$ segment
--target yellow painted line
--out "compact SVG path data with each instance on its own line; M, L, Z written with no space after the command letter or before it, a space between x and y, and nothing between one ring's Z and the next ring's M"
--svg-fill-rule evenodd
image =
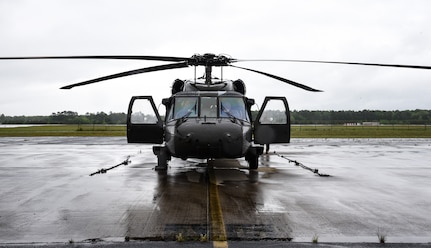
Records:
M228 242L226 241L213 241L213 247L216 248L228 248Z
M227 237L224 222L222 210L219 197L217 182L213 168L212 169L210 165L208 169L209 171L209 180L210 178L209 187L209 198L210 204L211 226L211 235L213 242L213 247L218 248L228 248Z

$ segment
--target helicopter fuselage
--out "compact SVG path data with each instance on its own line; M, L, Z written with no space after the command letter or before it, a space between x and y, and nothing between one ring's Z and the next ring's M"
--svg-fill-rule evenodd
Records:
M167 106L167 111L165 123L165 138L166 146L172 156L185 159L190 158L235 158L244 157L252 144L252 129L250 112L247 108L247 98L237 92L215 91L201 91L197 92L180 92L171 97Z
M172 87L172 96L162 101L166 108L165 117L163 121L159 115L151 96L132 97L128 110L127 133L129 143L154 143L161 144L153 147L153 152L158 158L158 168L165 169L169 160L173 157L184 159L193 158L207 159L228 158L238 158L245 157L252 169L257 168L259 156L263 153L263 144L290 142L290 120L287 102L284 97L266 97L262 110L257 114L257 121L253 122L251 110L255 100L245 97L245 86L241 80L232 81L228 80L215 82L208 84L201 82L176 80ZM262 111L270 100L274 100L280 108L274 110Z

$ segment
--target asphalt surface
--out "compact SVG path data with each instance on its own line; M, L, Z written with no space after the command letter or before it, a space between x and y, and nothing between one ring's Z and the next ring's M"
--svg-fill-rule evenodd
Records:
M187 161L176 159L171 161L169 170L163 173L155 171L156 160L149 145L127 144L125 138L0 138L0 246L27 247L31 246L118 247L255 247L317 247L380 247L378 236L384 237L387 247L428 247L431 240L431 139L294 139L291 144L270 146L273 153L261 157L258 171L248 171L245 160ZM90 174L119 164L119 166L103 174ZM316 169L325 176L320 176L305 168ZM131 163L123 166L128 157ZM301 162L296 165L291 160Z

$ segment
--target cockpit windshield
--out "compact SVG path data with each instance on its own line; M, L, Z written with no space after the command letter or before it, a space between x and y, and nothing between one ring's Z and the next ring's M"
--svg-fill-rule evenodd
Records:
M247 116L244 102L243 98L235 97L221 97L219 98L220 106L220 117L227 117L234 118L242 120L248 120Z
M168 119L172 119L191 118L195 117L208 118L233 118L241 120L249 121L246 109L244 100L242 97L222 96L219 97L215 96L204 96L196 97L183 96L179 97L175 97L175 101L173 105L170 110L168 117Z
M176 119L187 117L197 117L198 109L198 97L179 97L175 99L174 114L173 118Z
M204 96L206 97L201 97L201 106L200 117L211 118L211 117L215 117L216 119L218 112L217 101L217 97L208 97Z

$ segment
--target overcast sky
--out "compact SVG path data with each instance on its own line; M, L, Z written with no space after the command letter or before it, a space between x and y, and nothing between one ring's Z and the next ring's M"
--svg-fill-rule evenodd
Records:
M0 57L13 56L112 55L153 55L189 57L196 53L226 54L238 59L295 59L349 61L380 63L431 65L431 1L425 0L295 0L238 1L232 0L211 1L195 0L169 1L153 0L0 0ZM177 78L186 79L195 77L193 68L177 69L131 76L67 90L60 90L60 86L119 72L162 64L156 61L51 60L12 61L0 61L0 114L11 115L49 115L54 112L69 110L84 114L88 112L126 112L130 97L134 95L153 95L157 106L163 97L169 97L171 84ZM241 78L247 84L247 96L254 98L260 105L265 95L286 96L292 110L386 110L431 109L431 70L404 69L360 66L265 62L243 62L236 65L264 71L325 91L318 93L308 92L251 72L228 67L223 73L225 78L236 79Z

